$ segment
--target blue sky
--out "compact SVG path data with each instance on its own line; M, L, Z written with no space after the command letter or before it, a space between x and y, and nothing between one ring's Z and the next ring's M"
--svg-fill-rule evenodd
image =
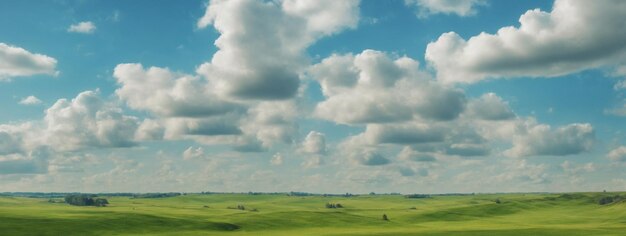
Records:
M538 191L583 191L624 190L626 178L622 171L626 163L625 120L626 59L625 2L608 0L504 1L474 0L452 1L412 0L278 1L58 1L7 1L0 3L0 146L0 191L84 191L88 192L217 191L398 192L408 193Z

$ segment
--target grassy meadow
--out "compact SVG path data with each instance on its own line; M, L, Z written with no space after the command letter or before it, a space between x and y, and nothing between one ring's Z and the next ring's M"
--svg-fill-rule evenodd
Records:
M0 197L0 235L626 235L626 204L622 201L600 206L597 201L604 195L615 195L616 193L578 193L573 194L483 194L459 196L434 196L430 198L411 199L398 195L363 195L351 197L341 197L231 194L190 194L176 197L156 198L106 197L111 204L106 207L88 207L72 206L62 203L50 203L46 198ZM344 208L330 209L325 207L325 203L340 203ZM388 222L382 219L383 213L389 217ZM245 206L245 210L237 210L237 205Z

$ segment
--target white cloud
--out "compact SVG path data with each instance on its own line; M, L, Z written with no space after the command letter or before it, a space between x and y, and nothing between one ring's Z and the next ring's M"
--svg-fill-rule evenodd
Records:
M135 132L138 126L138 121L136 117L127 116L122 114L121 110L102 100L99 96L98 91L86 91L81 93L75 98L70 101L65 99L60 99L51 107L47 110L44 119L46 132L45 136L48 144L56 149L65 150L75 150L87 147L127 147L135 145L134 138Z
M620 146L610 151L607 155L607 157L613 161L617 161L621 162L626 161L626 146Z
M48 56L40 54L32 53L22 48L5 44L6 43L0 43L0 81L4 80L8 80L14 77L35 75L40 74L52 75L55 76L59 72L55 71L57 60Z
M519 27L503 27L495 34L482 33L467 40L452 32L442 34L438 39L427 46L425 58L437 71L437 79L449 83L453 82L472 83L488 78L533 77L553 77L599 67L612 66L623 62L626 57L626 31L622 30L622 22L626 21L626 2L617 0L597 1L565 0L555 0L552 12L545 12L538 9L530 10L521 16Z
M21 100L20 100L19 104L26 105L34 105L41 104L42 102L41 100L36 97L32 95L26 97Z
M202 147L192 148L194 147L188 147L183 153L183 158L184 160L188 160L204 158L205 155L204 150Z
M165 130L163 126L158 121L150 119L145 119L139 126L135 134L135 139L144 141L147 140L159 140L163 139Z
M469 16L477 14L476 7L486 5L486 0L405 0L405 4L408 6L413 6L418 8L416 13L418 17L422 18L426 18L430 15L441 14L455 14L461 16Z
M374 166L385 165L389 164L391 161L378 152L370 150L367 150L362 152L353 154L352 156L353 160L362 165L370 166Z
M231 112L235 112L240 109L239 105L225 101L216 97L210 84L199 78L189 75L173 73L168 68L151 67L145 70L141 64L120 64L115 67L114 76L120 86L115 92L118 97L129 105L133 109L149 111L157 115L167 117L205 117L219 115Z
M440 142L444 141L446 130L442 128L427 124L415 123L408 124L385 124L387 125L373 124L367 125L366 130L363 134L368 143L373 144L383 144L387 143L394 144L414 144L425 143Z
M595 138L593 127L589 124L572 124L561 127L553 131L549 125L537 125L529 128L513 139L513 147L505 152L508 155L516 157L523 156L536 156L545 155L560 156L576 154L588 151L592 148Z
M0 155L0 175L7 174L39 174L48 172L48 161L50 153L46 148L41 148L36 150L30 151L24 154Z
M323 155L326 154L326 146L325 135L322 133L314 131L310 131L307 135L305 139L302 143L302 147L301 149L304 153L313 154Z
M219 49L214 55L211 61L200 65L196 71L214 83L217 93L224 97L245 100L282 100L294 97L300 85L299 74L308 62L304 50L319 38L356 25L358 18L358 1L300 1L290 0L282 2L271 1L265 2L246 0L237 0L233 1L211 1L204 16L198 21L198 28L204 28L211 24L222 34L214 43Z
M319 81L326 99L316 106L315 116L343 124L385 123L407 121L419 117L432 120L453 120L465 109L465 95L460 91L452 88L444 87L431 80L429 75L419 71L419 62L407 57L403 57L393 60L385 53L372 50L366 50L355 56L349 55L333 55L312 67L310 71L310 76Z
M565 161L559 166L568 174L573 175L577 175L583 172L592 172L596 170L596 166L595 164L591 162L583 164L577 165L569 161Z
M467 111L473 116L480 119L487 120L505 120L515 118L515 115L510 108L507 102L504 101L494 93L486 93L478 99L473 100L469 102Z
M400 160L407 160L419 162L432 162L436 161L436 157L434 155L425 153L420 153L414 150L410 147L409 146L405 146L399 153L397 157Z
M95 24L93 22L89 21L85 21L79 23L70 25L67 30L69 32L87 34L91 34L95 32L96 28Z
M291 100L286 101L269 101L261 102L249 109L247 115L242 122L241 128L244 133L261 141L264 147L269 147L277 142L292 143L297 130L297 126L294 122L298 115L298 110L296 104Z

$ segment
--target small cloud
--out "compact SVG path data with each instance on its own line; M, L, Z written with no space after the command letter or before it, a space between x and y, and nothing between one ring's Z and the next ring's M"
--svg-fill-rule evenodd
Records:
M626 103L623 107L619 107L610 109L606 109L604 110L604 114L608 115L621 116L626 117Z
M42 103L42 101L36 97L32 95L22 99L19 103L19 104L24 105L37 105Z
M282 165L283 163L283 157L280 153L276 153L269 162L273 165Z
M81 22L77 24L70 25L70 27L66 30L69 32L87 34L91 34L95 32L96 28L95 24L93 22L89 21L84 21L86 22Z
M114 22L119 22L121 17L120 15L120 11L119 10L115 10L108 18L107 16L107 20Z
M188 147L183 153L183 159L186 160L199 159L204 157L204 151L202 147L192 148L194 147Z
M626 90L626 80L623 80L619 81L615 84L613 88L615 89L613 90Z
M613 161L618 162L622 162L626 161L626 146L620 146L610 151L607 155L607 157Z

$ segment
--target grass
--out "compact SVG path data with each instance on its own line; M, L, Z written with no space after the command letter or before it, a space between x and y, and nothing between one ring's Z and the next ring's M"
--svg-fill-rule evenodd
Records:
M240 194L188 195L169 198L147 199L131 199L127 197L109 197L109 207L80 207L59 203L48 203L47 199L0 197L0 235L249 235L569 235L623 235L626 230L626 203L620 202L601 206L597 202L605 193L577 193L568 195L556 194L517 194L450 196L439 196L421 199L407 199L401 196L378 195L374 196L367 195L348 198L315 196L301 197L278 195L252 195ZM327 202L343 204L344 208L334 209L324 208ZM228 209L243 204L247 210ZM382 214L387 214L389 221L382 220ZM494 199L501 199L501 204L494 203Z

